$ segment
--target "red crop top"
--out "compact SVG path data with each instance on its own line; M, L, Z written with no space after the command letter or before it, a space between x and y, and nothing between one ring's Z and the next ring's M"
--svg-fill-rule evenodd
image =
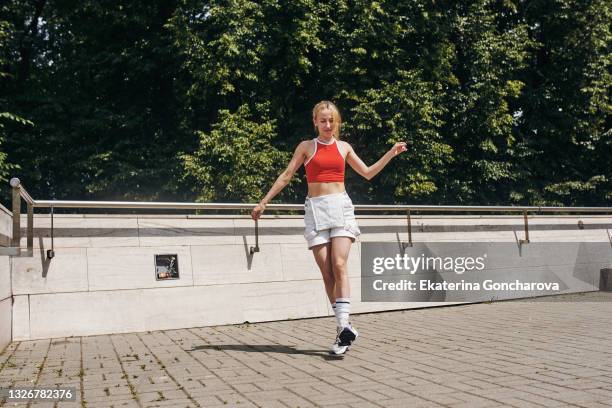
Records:
M314 154L306 161L304 165L306 171L307 183L322 182L344 182L345 164L344 158L340 152L335 138L327 145L316 138L314 139L315 149Z

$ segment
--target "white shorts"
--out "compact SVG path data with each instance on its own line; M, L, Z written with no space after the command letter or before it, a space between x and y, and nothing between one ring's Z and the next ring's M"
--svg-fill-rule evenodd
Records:
M354 214L354 207L350 198L346 192L338 193L315 197L311 198L307 197L305 201L305 230L304 235L307 241L309 250L314 246L330 242L332 237L347 237L351 238L353 242L360 233Z

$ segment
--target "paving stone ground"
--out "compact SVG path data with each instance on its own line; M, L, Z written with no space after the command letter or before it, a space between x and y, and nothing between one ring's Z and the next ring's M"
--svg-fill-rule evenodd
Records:
M358 340L344 358L331 357L327 351L334 339L335 325L332 318L323 318L253 324L15 342L0 354L0 388L57 386L76 387L77 402L25 403L4 402L6 406L93 407L473 407L612 407L612 293L596 293L540 298L536 301L512 301L356 315L352 316L353 323L361 331Z

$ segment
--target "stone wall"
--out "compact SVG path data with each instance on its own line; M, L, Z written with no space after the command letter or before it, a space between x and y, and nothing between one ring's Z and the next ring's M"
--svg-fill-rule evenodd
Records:
M10 262L8 256L0 256L0 352L10 343L12 338L11 334L12 324L12 298L11 285ZM0 246L5 247L10 245L10 240L12 236L12 222L11 213L4 207L0 204Z
M248 248L254 244L254 222L245 216L55 215L55 259L46 260L45 253L50 247L50 216L37 214L35 218L34 258L12 258L13 339L17 340L141 331L325 316L332 314L318 269L303 237L303 219L299 216L267 216L259 222L261 251L251 256ZM522 215L512 216L412 216L413 240L417 242L516 242L524 237ZM611 216L530 216L530 237L532 241L579 242L608 242L612 223ZM406 218L402 216L357 216L362 231L361 242L373 241L398 242L407 240ZM352 248L349 260L353 312L363 312L433 306L441 303L369 303L360 301L360 242ZM155 254L178 254L180 280L155 280L154 258ZM21 243L25 247L25 229Z

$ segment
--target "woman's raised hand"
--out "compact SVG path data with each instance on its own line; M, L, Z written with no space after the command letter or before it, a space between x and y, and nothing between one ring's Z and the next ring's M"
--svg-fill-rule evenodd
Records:
M397 142L390 150L392 153L394 157L402 153L403 152L407 151L407 146L406 142Z
M254 208L252 211L251 215L253 220L257 220L261 215L265 209L266 205L261 203L258 203Z

